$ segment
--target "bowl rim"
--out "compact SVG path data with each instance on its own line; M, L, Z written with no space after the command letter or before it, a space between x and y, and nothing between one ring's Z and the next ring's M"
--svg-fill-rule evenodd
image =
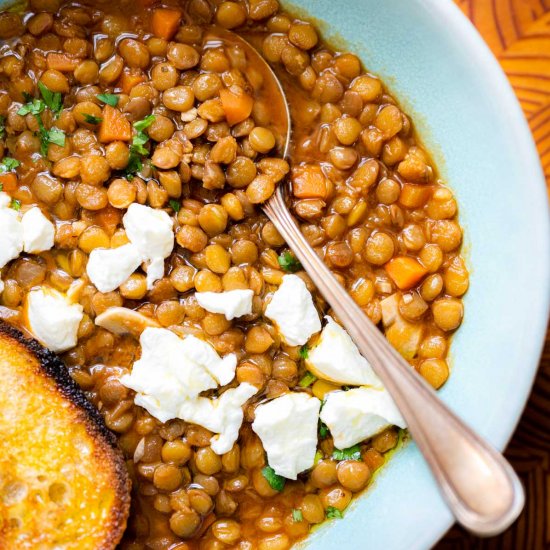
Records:
M528 354L531 359L528 372L521 377L521 381L516 387L517 393L510 399L515 405L509 408L515 412L509 416L508 424L495 436L494 443L500 450L504 449L513 435L526 405L533 386L544 346L550 312L550 206L547 191L546 182L532 133L518 99L507 77L495 56L474 25L452 0L420 0L451 32L464 39L462 43L466 56L477 59L484 68L487 80L492 81L499 91L494 98L502 112L506 112L508 125L518 152L518 162L525 170L525 185L529 186L529 191L535 193L541 204L539 222L541 231L539 236L543 248L549 252L547 256L540 258L540 277L545 287L540 290L543 300L539 305L539 314L534 316L534 322L531 328L534 334L531 340L532 353Z
M539 156L523 111L508 79L492 51L472 23L453 0L414 0L425 11L460 44L464 58L474 60L476 64L483 68L483 80L480 87L498 90L493 96L496 109L506 114L506 126L510 141L518 152L513 164L521 168L525 192L531 194L535 208L530 224L537 232L538 250L548 252L538 257L536 279L540 284L537 289L538 302L532 304L533 320L529 327L530 337L522 350L525 358L521 373L511 393L508 388L504 390L509 412L491 433L490 440L495 447L502 451L510 440L522 415L532 389L544 344L550 309L550 211L545 179L542 170ZM416 539L410 543L407 550L423 550L436 544L455 522L448 511L443 517L439 516L423 524L421 533L415 531ZM338 34L338 28L331 29L327 20L320 19L321 26L326 33L326 38L331 42L331 33L335 33L336 44L345 43L352 47L355 40L347 41ZM381 76L399 102L408 107L407 98L391 85L391 70L384 70ZM299 548L313 548L318 541L322 548L330 548L323 544L321 529L313 541L309 536ZM290 9L296 8L299 14L308 15L308 7L299 5L299 0L288 0ZM360 540L352 544L352 548L362 548ZM357 529L360 525L356 522L353 526ZM468 237L468 225L465 229Z

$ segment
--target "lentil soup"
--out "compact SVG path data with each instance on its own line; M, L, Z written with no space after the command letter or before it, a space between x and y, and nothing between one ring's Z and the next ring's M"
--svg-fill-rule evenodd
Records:
M450 375L446 359L452 333L461 325L469 275L460 253L462 231L457 219L457 203L415 135L412 122L377 77L365 71L356 55L335 51L323 42L312 24L285 13L276 0L159 2L152 0L74 2L31 0L26 11L0 13L0 185L0 318L28 332L63 358L70 373L116 434L133 482L132 511L121 549L287 549L325 520L341 519L354 496L362 492L395 445L405 421L261 208L280 183L290 179L292 208L309 243L390 342L435 389L441 387ZM230 40L215 40L217 28L230 29L253 42L281 79L290 104L294 132L289 162L279 158L283 139L277 107L258 67Z

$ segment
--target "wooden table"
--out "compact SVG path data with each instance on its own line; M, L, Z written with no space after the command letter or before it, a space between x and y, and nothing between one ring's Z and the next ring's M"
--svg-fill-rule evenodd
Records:
M456 0L459 6L475 25L499 60L517 94L536 141L550 194L550 0ZM501 536L489 539L480 539L466 533L458 527L453 527L440 543L436 546L437 550L546 550L550 548L550 334L549 330L539 370L533 391L524 414L507 450L506 455L520 476L526 489L526 507L517 522Z

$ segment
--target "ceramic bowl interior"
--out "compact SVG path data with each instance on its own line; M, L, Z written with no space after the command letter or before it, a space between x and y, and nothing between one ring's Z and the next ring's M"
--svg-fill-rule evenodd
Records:
M451 353L452 375L440 394L454 411L501 450L512 434L527 399L539 359L547 322L550 288L548 201L538 157L524 117L504 74L476 31L450 0L357 0L350 2L335 0L282 1L288 8L316 18L326 37L338 46L359 54L367 68L384 80L416 125L419 135L435 159L441 173L456 194L460 208L460 221L465 229L465 252L471 275L471 287L465 298L466 318L453 343ZM394 454L365 495L355 501L342 519L320 527L302 546L318 550L378 548L389 550L429 549L453 522L415 445L410 443ZM0 0L0 9L14 3L9 0Z
M547 324L550 289L548 202L539 160L523 114L503 72L477 32L451 0L357 0L351 3L328 0L297 0L284 5L317 20L329 41L360 55L366 67L384 80L415 124L422 141L434 157L442 175L458 197L460 221L465 230L465 254L471 275L471 286L465 298L466 318L451 345L452 376L439 394L453 410L497 447L502 450L513 432L526 401L536 371ZM379 548L387 550L426 549L433 545L453 521L416 446L412 443L393 455L368 491L351 506L344 518L319 528L303 545L317 550Z

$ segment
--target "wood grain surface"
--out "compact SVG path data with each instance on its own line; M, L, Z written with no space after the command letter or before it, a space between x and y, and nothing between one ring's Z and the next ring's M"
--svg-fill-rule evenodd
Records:
M499 60L511 83L523 108L537 145L546 178L547 188L550 195L550 0L457 0L457 4L475 25ZM549 331L534 388L523 416L507 450L506 455L520 475L526 489L526 508L513 526L500 536L489 539L480 539L470 535L455 525L437 546L437 550L550 550L550 335Z

